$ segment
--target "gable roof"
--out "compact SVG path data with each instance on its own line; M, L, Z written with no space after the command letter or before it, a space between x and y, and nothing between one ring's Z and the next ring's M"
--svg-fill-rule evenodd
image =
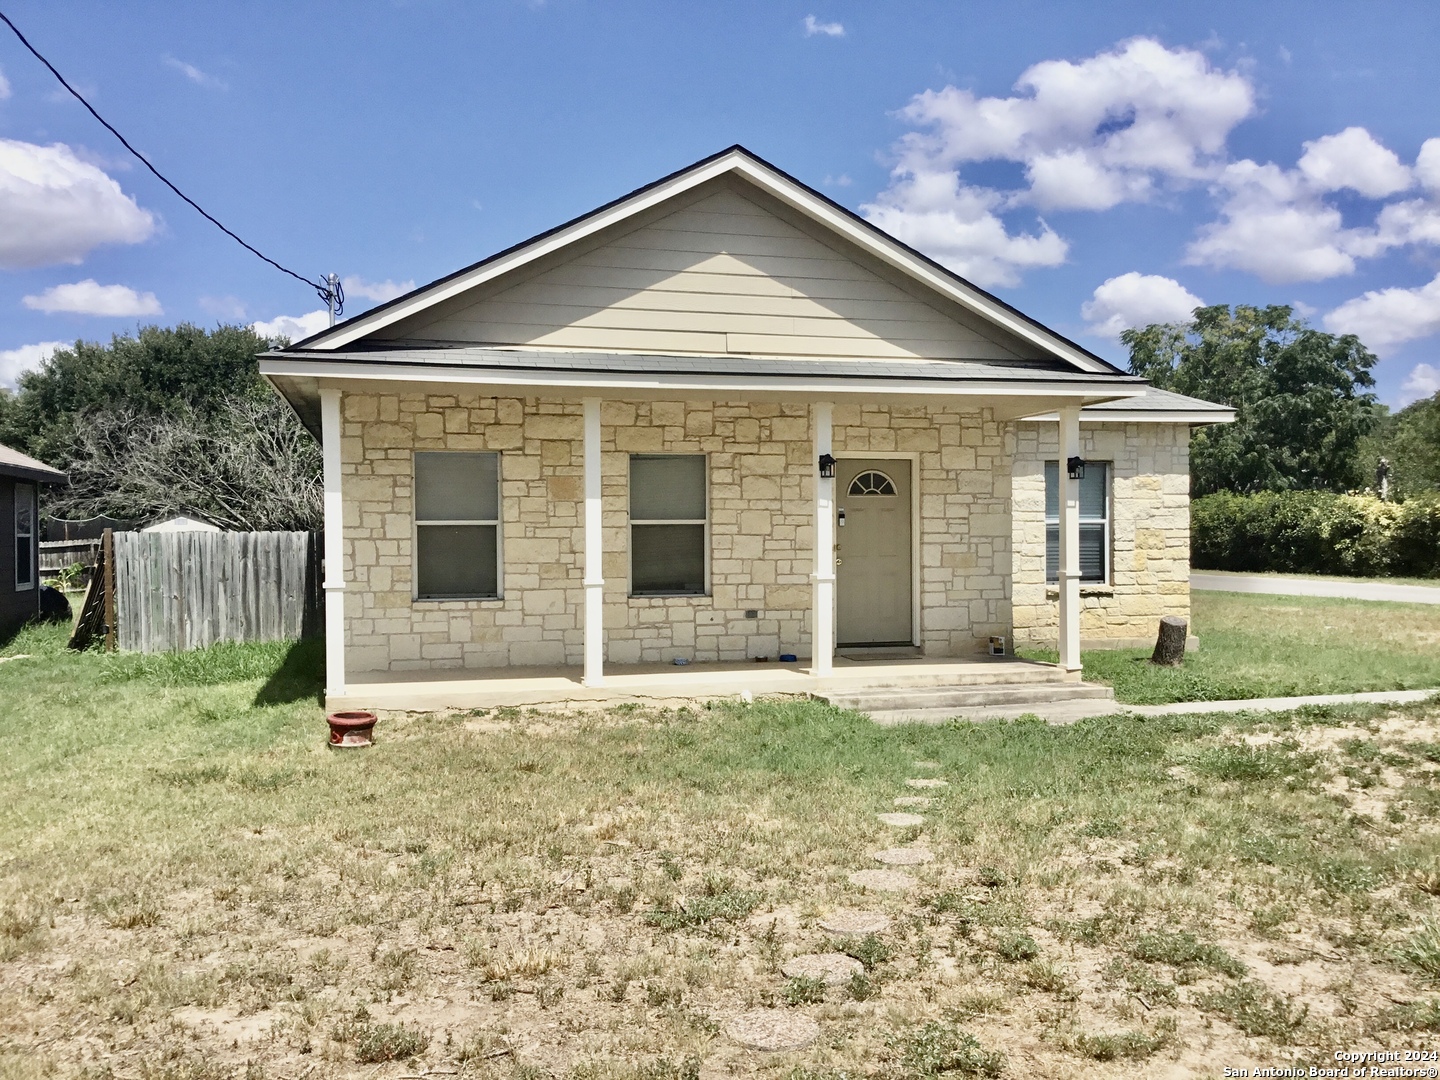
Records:
M50 484L64 485L69 482L66 474L10 447L0 444L0 475L17 479Z
M628 194L601 207L290 346L287 351L327 352L353 347L369 335L555 253L722 176L732 176L753 185L926 288L1001 327L1080 372L1104 375L1122 374L1119 369L874 226L856 214L745 149L738 144Z

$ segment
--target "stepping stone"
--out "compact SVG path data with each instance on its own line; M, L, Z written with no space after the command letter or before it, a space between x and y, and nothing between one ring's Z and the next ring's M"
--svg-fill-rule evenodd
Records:
M840 986L849 983L853 976L864 971L863 963L847 955L840 953L799 955L786 962L780 970L788 978L820 979L826 986Z
M791 1011L776 1009L759 1009L735 1017L725 1025L726 1034L741 1046L754 1050L773 1052L800 1050L810 1046L819 1036L819 1026L813 1019Z
M912 761L912 767L919 769L937 769L941 767L940 763L935 761L921 760Z
M874 852L872 856L875 860L883 864L894 866L911 866L932 862L935 856L930 850L922 848L894 848Z
M901 871L877 869L856 871L849 876L850 883L859 887L881 891L904 891L915 887L918 883L914 877Z
M889 917L882 912L851 909L842 909L830 913L819 920L819 926L828 932L840 934L855 934L860 935L885 932L891 923Z
M893 800L895 806L905 808L925 808L931 806L934 801L932 798L921 796L903 796L898 797Z
M895 827L913 827L923 825L925 821L924 817L918 814L901 812L894 813L884 813L877 815L879 822Z
M911 788L918 789L926 789L943 788L949 786L947 780L936 778L910 778L905 780L905 785Z

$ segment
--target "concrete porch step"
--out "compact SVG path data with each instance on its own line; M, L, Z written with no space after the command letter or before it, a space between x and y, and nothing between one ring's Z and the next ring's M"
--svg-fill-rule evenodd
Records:
M971 686L868 688L862 691L824 693L823 698L834 706L865 712L946 708L957 709L984 706L1023 705L1094 699L1113 700L1113 691L1110 687L1081 683L1055 683L1035 682L1028 684L1002 684Z
M938 668L918 664L912 668L899 665L880 665L868 670L862 665L852 664L842 670L837 666L832 676L821 683L821 692L828 701L831 695L861 694L894 690L937 690L978 687L1026 685L1079 685L1078 675L1067 673L1055 665L1008 660L1004 661L984 661Z
M1126 707L1117 705L1112 699L1093 698L1087 699L1038 703L984 706L961 708L940 708L884 710L869 713L870 718L881 727L912 723L940 725L956 720L981 722L988 720L1013 719L1026 715L1037 715L1049 724L1067 724L1091 717L1109 715L1124 711Z

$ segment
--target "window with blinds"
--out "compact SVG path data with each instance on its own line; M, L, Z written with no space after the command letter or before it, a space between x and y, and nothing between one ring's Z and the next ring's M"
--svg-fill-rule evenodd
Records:
M35 584L35 485L17 482L14 486L15 589L21 591L33 589Z
M630 524L631 594L636 596L705 595L707 581L708 523L705 455L659 455L637 454L630 457Z
M1079 481L1079 558L1082 583L1108 583L1110 557L1110 466L1106 463L1086 461L1084 477ZM1057 582L1059 561L1059 462L1047 461L1045 466L1046 582Z
M490 452L461 452L441 451L414 453L415 490L415 578L417 599L494 599L500 597L499 453Z

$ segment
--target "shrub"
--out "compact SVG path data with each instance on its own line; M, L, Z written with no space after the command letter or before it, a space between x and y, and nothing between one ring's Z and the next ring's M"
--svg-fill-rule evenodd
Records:
M1371 495L1294 491L1250 494L1218 493L1191 501L1192 564L1197 568L1250 572L1286 572L1365 576L1440 576L1440 499L1419 497L1402 503L1384 502Z

